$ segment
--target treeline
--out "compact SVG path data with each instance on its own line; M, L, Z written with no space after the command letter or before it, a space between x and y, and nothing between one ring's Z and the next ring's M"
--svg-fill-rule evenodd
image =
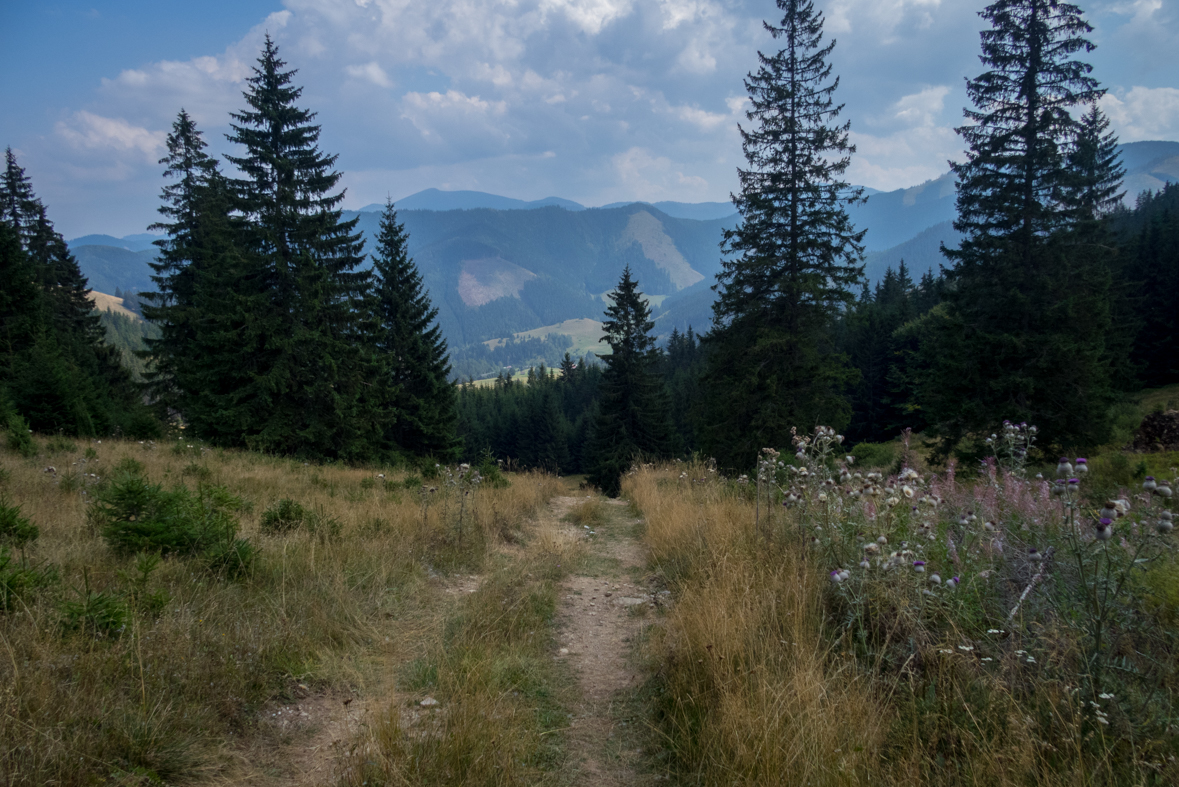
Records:
M835 43L823 41L823 19L811 2L779 2L785 16L769 31L787 47L760 57L760 67L747 78L750 124L741 130L747 162L736 203L742 223L726 232L712 323L699 346L676 334L665 352L646 351L636 354L661 383L633 412L665 414L674 425L673 440L639 438L630 458L702 452L730 469L749 469L762 448L791 446L794 431L832 425L854 441L887 441L910 427L936 439L939 455L979 456L990 432L1005 419L1038 425L1040 449L1050 455L1099 445L1111 435L1112 408L1127 391L1179 382L1176 297L1179 291L1179 186L1140 197L1134 210L1124 209L1117 141L1097 104L1104 92L1079 54L1093 50L1080 8L1047 0L1015 0L986 8L981 60L988 70L968 83L967 124L958 130L969 149L965 161L956 165L959 246L943 250L952 265L915 283L903 263L871 288L863 281L863 232L852 226L845 208L863 197L843 179L853 150L833 96L838 83L827 60ZM491 408L463 410L467 449L510 453L510 445L483 437ZM589 419L590 464L593 479L607 463L599 454L610 420L602 415ZM641 319L629 326L623 344L650 341ZM529 385L516 394L464 392L464 398L534 396ZM579 424L580 412L562 409L566 425ZM659 430L656 417L635 428ZM597 406L607 401L603 382Z
M451 359L451 378L461 381L471 379L482 379L506 371L510 374L512 370L524 370L546 364L548 359L558 359L573 343L572 337L565 334L547 334L542 337L512 337L494 347L481 342L466 346L453 352Z
M54 228L12 151L8 148L0 194L0 427L6 427L15 446L26 445L28 430L86 436L117 434L136 437L156 436L161 428L144 403L131 376L120 363L120 352L104 341L104 328L93 310L86 282L60 234Z
M246 109L233 114L231 139L240 152L226 157L242 177L224 176L188 113L181 111L168 138L161 222L151 228L166 233L153 269L156 292L139 294L143 315L161 329L158 338L147 338L147 389L161 414L179 416L196 435L216 444L311 458L355 462L431 456L447 461L455 455L454 392L448 381L447 349L419 273L406 251L407 237L390 203L382 216L371 270L362 269L364 244L355 221L342 219L335 156L321 152L313 113L296 105L301 93L269 37L245 91Z

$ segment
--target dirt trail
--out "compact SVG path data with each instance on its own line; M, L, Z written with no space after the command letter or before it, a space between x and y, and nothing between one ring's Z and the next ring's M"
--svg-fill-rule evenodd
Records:
M640 781L638 766L642 753L635 735L628 734L627 711L641 679L637 669L629 663L628 654L646 622L644 616L656 599L635 580L643 565L643 549L631 533L634 523L622 501L606 501L606 520L589 536L590 570L566 580L558 614L559 658L567 659L581 687L581 702L574 707L569 737L571 762L578 770L573 784L587 786L633 785ZM554 514L583 502L585 498L557 498Z

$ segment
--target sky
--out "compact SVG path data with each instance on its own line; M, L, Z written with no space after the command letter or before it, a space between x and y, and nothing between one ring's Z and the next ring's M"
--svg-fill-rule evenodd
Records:
M348 209L402 197L427 188L480 190L523 199L561 196L590 206L629 200L726 201L737 186L736 169L743 161L737 125L747 107L743 78L757 64L757 52L777 50L761 21L781 16L772 0L244 0L205 2L170 0L4 0L0 7L0 146L11 147L65 238L100 232L119 236L143 231L157 216L166 133L182 107L192 114L214 153L236 153L226 140L231 112L243 109L242 89L268 32L304 89L301 104L318 113L323 151L337 154ZM962 123L966 78L977 74L982 0L818 0L827 36L837 41L831 60L856 147L847 179L881 191L910 186L941 175L963 147L953 129ZM1179 139L1179 0L1081 1L1097 49L1086 57L1108 93L1102 104L1122 141Z

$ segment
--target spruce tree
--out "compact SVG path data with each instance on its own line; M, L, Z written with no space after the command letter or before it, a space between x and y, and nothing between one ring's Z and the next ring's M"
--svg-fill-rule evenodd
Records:
M244 95L249 108L233 115L233 132L227 139L244 147L243 155L227 157L245 176L233 182L235 208L245 221L239 235L242 258L253 274L245 310L253 316L249 336L262 342L257 352L238 353L237 368L249 374L250 385L235 392L225 416L230 423L239 424L248 446L265 451L351 460L370 458L379 450L387 421L381 396L370 396L370 384L380 376L371 335L366 335L369 273L357 268L363 260L363 241L356 229L357 219L343 221L339 207L345 193L334 191L342 175L333 169L337 156L322 153L317 145L321 127L311 124L316 114L295 105L303 90L292 85L293 70L287 72L269 35Z
M989 69L966 84L974 109L966 109L967 125L957 130L969 146L966 162L951 165L958 179L956 228L965 235L958 249L944 249L954 265L949 274L945 308L930 321L922 345L918 402L947 453L965 438L987 434L1004 419L1036 423L1045 449L1084 446L1100 442L1105 435L1110 394L1111 351L1108 345L1110 276L1108 255L1078 231L1083 201L1090 200L1087 210L1097 210L1117 177L1116 164L1099 150L1085 153L1081 126L1071 113L1096 101L1102 95L1088 65L1075 57L1093 48L1085 36L1091 29L1076 6L1051 0L1000 0L980 13L992 26L982 33L982 61ZM1073 156L1088 157L1088 193L1067 165Z
M160 213L165 220L152 225L149 230L163 230L167 237L154 243L160 249L152 266L157 292L143 293L145 318L160 327L160 337L148 340L144 357L152 361L145 380L156 401L165 410L179 411L197 433L220 442L227 423L222 419L221 407L208 405L221 392L235 391L249 383L232 358L219 359L231 347L233 356L241 352L244 336L238 335L218 351L211 345L218 326L249 285L239 265L219 265L234 246L228 184L219 171L216 160L205 153L206 144L191 117L182 109L167 139L167 155L158 162L166 166L164 176L172 181L163 187Z
M397 216L393 203L388 201L381 219L373 263L377 345L382 363L387 367L394 421L385 434L394 449L415 456L430 456L449 461L459 454L455 430L457 414L454 388L449 381L450 367L446 342L437 323L438 310L432 304L416 265L408 253L408 237Z
M39 294L38 323L32 345L9 359L8 398L35 430L87 435L100 435L122 432L137 437L157 434L159 428L138 400L138 393L129 373L121 366L119 351L105 343L105 332L90 300L88 284L60 233L55 230L46 209L33 192L30 182L9 148L0 185L0 221L8 226L27 262L16 267L33 273ZM20 290L26 284L2 283Z
M604 339L611 346L611 354L602 358L606 365L599 389L599 410L594 424L589 453L591 466L588 479L613 498L619 494L621 476L638 458L655 459L670 456L674 449L674 434L669 416L670 404L663 383L656 374L659 352L650 333L654 325L650 318L649 304L642 296L628 266L624 271L606 314Z
M780 25L764 25L774 38L784 40L784 49L769 55L759 53L760 67L744 81L753 107L746 113L753 126L740 129L748 168L738 170L741 192L733 198L742 222L726 233L723 247L731 256L722 262L712 328L706 342L710 350L705 380L707 392L704 444L725 467L749 467L762 447L789 445L791 427L809 428L819 423L841 427L848 422L849 406L842 393L856 375L832 345L832 325L843 308L853 300L850 290L862 275L863 231L855 231L845 210L862 196L842 179L855 148L848 143L849 123L834 124L843 107L832 99L839 82L827 61L836 42L823 42L823 17L809 0L777 0L784 15Z

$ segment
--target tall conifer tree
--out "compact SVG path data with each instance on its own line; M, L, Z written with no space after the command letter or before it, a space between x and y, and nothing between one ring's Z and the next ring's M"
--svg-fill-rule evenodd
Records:
M408 237L392 203L388 202L382 215L373 264L377 346L381 361L387 368L392 397L393 422L386 434L394 450L414 455L451 459L457 456L458 442L455 434L457 414L455 392L448 379L450 368L446 342L437 323L438 310L432 304L417 267L408 253Z
M1108 346L1110 273L1108 256L1077 231L1083 210L1098 210L1117 176L1116 162L1104 152L1105 141L1097 139L1097 149L1086 152L1082 129L1072 112L1096 101L1102 95L1088 65L1075 57L1094 48L1085 37L1091 30L1076 6L1051 0L999 0L980 13L992 26L982 32L982 61L989 69L966 84L974 109L966 109L968 124L958 130L969 146L966 162L951 165L959 180L956 228L965 235L959 248L944 250L953 262L944 311L934 314L922 343L917 401L947 452L968 435L988 434L1004 418L1038 424L1044 447L1089 445L1103 438L1110 395L1111 354ZM1067 165L1073 156L1086 157L1088 173L1072 174Z
M105 332L93 310L88 283L60 234L55 230L44 206L33 192L29 180L9 148L0 185L0 220L10 228L27 262L11 268L33 272L39 292L38 325L32 345L9 359L8 393L17 411L27 418L34 429L88 435L101 435L119 431L140 436L156 434L158 427L140 403L130 374L121 366L119 352L105 343ZM23 283L0 282L0 286L24 287Z
M245 221L241 236L242 254L253 274L247 309L255 316L251 333L263 341L259 351L241 355L238 368L249 373L252 384L236 393L229 421L242 424L246 443L256 449L329 458L364 459L378 451L386 421L380 397L369 396L368 384L379 375L371 336L364 335L370 275L358 267L363 259L363 241L356 229L357 219L343 221L339 207L344 191L334 191L342 175L333 169L337 156L322 153L317 145L321 127L311 124L316 114L295 106L303 90L292 85L293 70L287 71L269 35L244 95L249 108L233 115L233 133L227 138L245 148L243 155L227 157L245 176L233 182L236 208Z
M746 113L753 126L740 129L748 168L738 170L742 192L733 198L742 219L738 227L725 233L724 249L733 256L722 263L706 373L707 402L704 444L727 467L751 466L761 447L789 444L791 426L810 427L820 422L840 427L848 421L849 408L842 391L855 379L855 373L833 348L831 326L843 307L853 300L850 290L861 276L862 232L854 229L844 207L862 196L842 179L855 148L848 143L849 124L834 125L843 106L833 103L838 83L827 60L836 42L823 43L823 17L809 0L777 0L783 17L780 25L764 24L773 37L784 42L783 49L771 55L759 53L760 67L744 81L753 107Z
M649 304L642 296L628 266L624 271L606 314L604 339L611 346L611 354L602 358L606 365L599 389L600 408L595 421L590 448L590 481L611 497L619 494L621 476L637 458L665 458L674 451L674 433L670 418L670 402L662 380L655 374L659 353L650 332L655 325L650 318Z

